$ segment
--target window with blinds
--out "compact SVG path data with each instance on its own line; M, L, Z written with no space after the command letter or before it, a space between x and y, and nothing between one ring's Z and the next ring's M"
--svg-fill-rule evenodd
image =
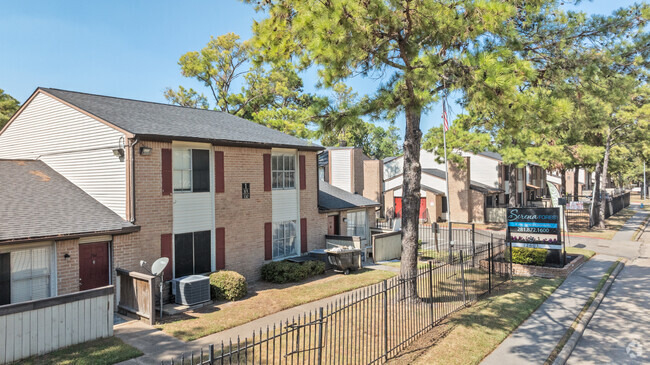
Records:
M366 213L365 209L360 211L348 212L347 215L347 226L348 236L358 236L365 240L366 236Z
M3 265L0 276L4 278L3 284L9 282L8 291L6 285L4 290L0 290L0 303L4 304L21 302L46 298L52 296L51 287L52 265L52 258L53 250L51 246L12 250L11 252L0 254L4 259L0 261L4 263L9 262L9 267Z

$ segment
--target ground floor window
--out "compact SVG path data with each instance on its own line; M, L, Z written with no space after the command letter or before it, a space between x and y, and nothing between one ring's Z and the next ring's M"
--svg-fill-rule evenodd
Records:
M175 249L174 255L175 277L181 277L194 274L201 274L211 272L211 231L201 231L181 234L175 234L174 239L174 245Z
M348 236L358 236L362 238L362 239L366 238L366 234L367 218L365 209L360 211L352 211L347 213L347 232Z
M296 235L296 221L285 221L283 222L279 222L273 223L273 259L278 259L297 255L298 253Z
M41 299L51 297L53 294L52 290L53 262L53 255L54 251L51 245L22 249L14 249L9 252L4 252L0 253L0 305Z
M448 206L447 205L447 198L446 196L442 196L441 203L442 207L441 208L441 213L447 213Z

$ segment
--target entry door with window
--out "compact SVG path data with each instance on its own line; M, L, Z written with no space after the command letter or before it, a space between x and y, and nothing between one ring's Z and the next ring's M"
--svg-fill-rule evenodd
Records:
M99 243L79 244L79 272L80 290L87 290L104 286L109 285L109 247L108 242L101 242Z
M175 266L175 278L191 275L207 273L211 271L211 231L201 231L199 232L177 234L174 236L175 256L174 260Z

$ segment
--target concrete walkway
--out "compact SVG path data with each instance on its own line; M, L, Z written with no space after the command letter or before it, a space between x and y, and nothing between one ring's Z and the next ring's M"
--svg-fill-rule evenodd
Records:
M650 211L644 210L640 210L640 205L631 205L630 208L637 211L634 216L628 219L624 225L615 235L612 240L619 241L632 241L634 235L636 231L646 220L650 215Z
M619 364L650 364L650 318L647 313L650 306L650 227L643 235L644 242L641 247L641 255L631 263L628 263L615 282L588 325L583 335L568 360L566 364L600 364L604 363Z
M559 288L491 354L485 358L482 364L499 365L541 364L545 361L580 312L600 280L612 264L618 259L614 256L602 255L597 255L569 276Z

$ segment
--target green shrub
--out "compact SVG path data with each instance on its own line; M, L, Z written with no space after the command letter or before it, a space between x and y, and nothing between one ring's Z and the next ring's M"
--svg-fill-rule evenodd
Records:
M516 247L512 249L512 262L515 264L542 266L545 264L548 252L549 251L545 249L531 248L520 248ZM506 249L505 256L506 261L510 261L510 251Z
M285 261L275 261L263 265L261 269L262 280L274 283L284 283L301 281L309 277L322 274L325 270L325 263L318 261L307 261L301 264Z
M224 300L234 301L243 298L247 293L247 284L245 278L240 274L234 271L221 270L210 275L211 298L214 300Z

